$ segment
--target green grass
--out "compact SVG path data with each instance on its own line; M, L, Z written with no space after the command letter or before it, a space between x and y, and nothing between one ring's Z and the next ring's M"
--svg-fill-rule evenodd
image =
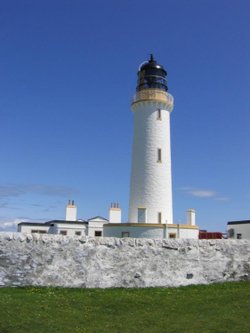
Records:
M0 333L39 333L44 332L48 333L103 332L122 332L132 332L151 333L158 332L215 333L229 332L250 333L250 282L239 282L201 286L192 286L176 288L121 289L78 289L44 288L31 287L27 288L0 288Z

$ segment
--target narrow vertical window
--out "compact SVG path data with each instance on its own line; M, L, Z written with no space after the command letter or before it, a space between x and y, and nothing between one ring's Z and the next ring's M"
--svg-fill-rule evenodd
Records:
M162 162L162 152L160 148L158 148L157 151L157 162Z
M138 223L146 223L146 208L138 208Z
M157 109L157 120L161 120L161 109Z
M162 213L160 212L158 212L158 223L160 223L161 225L162 221Z

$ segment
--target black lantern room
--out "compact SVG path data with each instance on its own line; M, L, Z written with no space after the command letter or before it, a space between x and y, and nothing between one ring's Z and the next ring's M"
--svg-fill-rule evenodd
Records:
M139 91L146 89L157 89L165 91L168 91L166 76L167 76L167 73L163 66L159 65L155 60L152 54L151 53L150 59L146 62L141 65L138 72L138 79L137 86L136 90Z

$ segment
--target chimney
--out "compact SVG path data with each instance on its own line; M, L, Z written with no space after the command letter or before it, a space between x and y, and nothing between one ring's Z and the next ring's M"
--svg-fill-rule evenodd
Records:
M109 222L112 223L121 223L121 208L120 208L118 203L111 203L111 206L109 210Z
M187 224L193 226L195 226L195 221L196 213L194 209L188 209L187 212Z
M77 219L77 208L74 202L74 200L70 201L69 199L68 204L66 207L66 216L65 220L68 221L76 221Z

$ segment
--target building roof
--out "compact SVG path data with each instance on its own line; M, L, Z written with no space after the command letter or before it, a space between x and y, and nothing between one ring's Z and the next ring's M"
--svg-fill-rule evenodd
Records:
M73 225L71 224L80 225L85 225L92 221L95 222L102 222L104 221L109 222L108 219L105 218L101 216L96 216L94 217L87 220L88 221L82 220L71 221L61 220L52 220L45 222L21 222L17 225L22 226L41 226L48 227L54 224L68 224Z
M142 227L153 228L165 228L169 229L173 228L180 229L197 229L198 231L199 227L197 225L179 224L169 224L151 223L109 223L104 225L105 228L119 227L120 228L133 227L138 228Z
M53 224L71 224L84 225L89 223L86 221L75 221L57 220L50 220L52 221L42 222L44 223L36 222L22 222L17 225L36 226L44 226L48 227Z
M97 216L93 217L87 220L88 222L94 220L99 220L97 219L103 220L108 222L108 219L105 218L101 216Z
M45 223L35 222L21 222L19 223L18 224L18 225L22 225L33 226L46 226L46 224Z
M86 221L82 221L84 220L78 221L79 220L74 221L58 220L52 220L44 223L47 225L56 224L76 224L81 225L89 223Z
M240 221L231 221L226 224L231 225L246 224L250 224L250 220L244 220Z

